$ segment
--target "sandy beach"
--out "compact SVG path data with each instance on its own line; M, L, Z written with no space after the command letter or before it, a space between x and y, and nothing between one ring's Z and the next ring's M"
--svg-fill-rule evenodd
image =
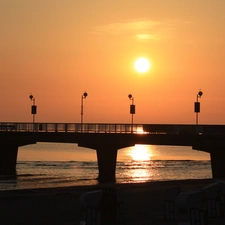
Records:
M166 222L163 215L164 211L163 208L162 195L166 188L179 185L182 191L198 189L203 187L208 184L213 183L213 179L203 179L201 180L184 180L170 181L152 182L136 184L109 184L93 186L83 186L42 189L31 189L8 191L1 191L0 194L1 225L79 225L82 213L79 203L79 199L82 194L88 191L95 190L104 187L118 187L122 192L124 200L124 218L125 224L136 225L140 224L144 225L150 224L155 225L178 224L175 222Z

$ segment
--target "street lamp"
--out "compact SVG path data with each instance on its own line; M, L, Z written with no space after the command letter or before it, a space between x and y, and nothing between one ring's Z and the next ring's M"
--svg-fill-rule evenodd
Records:
M194 111L196 114L196 125L198 125L198 113L200 113L200 102L198 101L199 97L200 99L203 94L204 93L200 90L197 94L197 99L195 103L194 104Z
M81 130L82 132L83 120L83 99L86 99L87 95L88 96L87 92L86 93L85 91L81 97Z
M32 102L33 100L33 105L31 107L31 113L33 116L33 125L35 122L35 116L37 112L37 106L35 104L35 99L31 93L29 97Z
M128 97L132 102L132 104L130 106L131 122L131 133L133 133L133 116L135 113L135 112L134 97L130 94L129 93Z

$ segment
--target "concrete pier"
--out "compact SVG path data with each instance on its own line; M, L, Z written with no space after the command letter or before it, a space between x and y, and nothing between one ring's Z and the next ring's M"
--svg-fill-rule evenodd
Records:
M122 148L133 146L136 144L159 145L186 146L192 146L193 150L198 150L210 153L211 157L212 172L213 178L220 179L225 179L225 125L198 125L198 131L196 134L196 125L182 125L152 124L137 124L132 126L134 132L131 132L131 124L84 124L84 130L80 130L80 124L48 123L36 123L35 125L30 123L0 123L0 174L4 175L16 173L16 166L18 147L23 145L34 144L38 142L76 143L80 146L95 150L98 163L99 172L98 179L101 182L115 182L116 178L116 173L117 151ZM35 127L39 127L39 129L32 129Z
M210 153L211 161L212 177L215 179L225 179L225 140L223 136L219 137L215 135L210 137L205 136L201 135L203 136L198 136L192 146L193 149L202 151Z
M99 140L96 137L87 139L85 141L83 140L78 142L78 146L83 147L90 148L94 150L96 150L98 166L99 173L97 178L99 182L99 183L103 183L107 182L114 183L116 180L116 171L117 153L118 149L124 148L133 145L129 142L124 142L116 138L115 137L110 140L108 135L108 138L106 138Z
M225 148L221 149L212 149L214 150L210 152L211 160L212 175L214 179L224 179L225 177Z
M117 152L117 149L113 148L115 147L107 146L106 148L104 147L98 148L96 152L97 152L98 165L99 173L98 179L100 183L105 182L115 182L116 180L115 172L116 170Z
M15 175L16 173L16 167L17 157L18 149L18 145L13 143L7 143L7 145L4 145L0 146L0 174L3 175Z

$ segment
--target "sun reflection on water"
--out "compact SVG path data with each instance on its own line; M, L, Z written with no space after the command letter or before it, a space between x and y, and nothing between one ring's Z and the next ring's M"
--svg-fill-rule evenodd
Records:
M130 148L130 150L127 154L133 159L131 160L138 161L147 161L151 159L152 155L150 146L144 145L135 145L135 146Z
M130 147L127 152L127 155L131 158L132 162L132 165L133 169L128 172L133 181L144 182L148 180L149 180L152 175L153 171L149 170L149 164L153 155L151 149L152 148L148 145L135 145L134 147Z

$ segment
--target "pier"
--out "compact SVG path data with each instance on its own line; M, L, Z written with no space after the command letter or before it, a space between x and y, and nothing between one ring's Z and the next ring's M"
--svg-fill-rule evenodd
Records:
M84 124L78 123L34 123L0 122L0 175L7 175L16 174L16 167L18 147L39 142L77 143L79 147L84 147L92 149L96 151L99 173L98 178L99 182L115 182L116 178L115 173L116 169L117 153L119 149L135 145L136 144L161 145L186 146L191 146L193 150L198 150L210 153L212 173L213 178L225 178L225 125L211 125L159 124L105 124L101 123L97 124L93 123Z

